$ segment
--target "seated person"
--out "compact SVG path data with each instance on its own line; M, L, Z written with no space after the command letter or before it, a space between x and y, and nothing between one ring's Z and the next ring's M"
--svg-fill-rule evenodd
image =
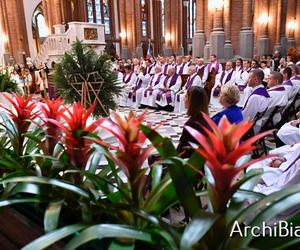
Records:
M169 67L165 78L159 89L160 90L156 98L156 104L161 107L165 107L170 106L174 107L175 97L176 93L180 90L182 82L181 76L177 75L174 67Z
M250 166L247 170L248 171L252 169L263 169L264 172L261 177L260 183L255 186L254 191L260 192L265 194L269 194L278 191L284 187L299 171L300 165L300 143L299 143L292 146L288 145L270 151L271 154L277 154L277 156L272 158L266 159L262 161L256 163Z
M244 119L249 119L253 120L258 112L263 112L268 108L269 104L269 100L270 96L265 88L262 83L264 78L264 72L259 69L254 69L249 73L248 80L247 82L249 87L253 87L251 93L246 101L246 102L243 109L243 115Z
M187 81L181 90L178 92L177 93L175 97L175 103L174 112L178 113L182 113L186 111L184 101L187 90L193 86L198 86L203 87L204 85L201 80L200 76L197 74L196 67L193 65L191 65L188 70L189 70L189 75L190 75L187 80Z
M197 143L193 136L185 129L185 126L189 126L199 131L200 133L205 134L205 133L201 127L201 125L210 128L203 117L202 112L208 115L208 98L205 90L202 87L194 86L187 90L187 94L185 96L185 105L187 110L187 114L189 118L185 124L178 144L177 151L182 158L187 158L191 156L194 150L187 148L190 147L189 142Z
M212 117L213 121L217 124L218 124L222 117L225 115L230 122L231 123L238 123L242 121L243 120L243 116L241 111L239 107L236 105L239 101L240 97L238 88L235 86L224 85L221 89L220 98L219 100L221 105L226 109L223 109L223 110Z
M296 117L299 119L289 122L285 123L279 130L277 133L277 139L279 139L279 141L277 145L292 145L300 141L300 128L299 130L300 124L300 113L299 111L296 115Z
M236 73L233 68L232 63L233 62L228 61L225 66L225 70L221 73L216 75L216 78L214 86L212 89L211 94L210 101L210 105L214 107L221 107L219 102L219 98L221 87L221 86L228 85L234 85L236 80Z

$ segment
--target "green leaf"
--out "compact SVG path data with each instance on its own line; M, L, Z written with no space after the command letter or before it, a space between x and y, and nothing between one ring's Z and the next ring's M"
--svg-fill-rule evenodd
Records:
M298 184L282 190L278 192L275 192L269 195L255 203L249 206L245 209L236 217L236 221L240 223L250 216L257 215L249 222L249 226L254 227L252 226L257 226L261 227L263 222L263 221L267 221L272 218L293 207L299 204L300 194L300 184ZM247 246L253 238L252 234L248 234L247 237L240 238L239 241L240 246Z
M156 148L160 155L164 160L170 161L170 164L167 164L169 172L173 182L176 192L181 203L184 209L186 214L190 216L194 216L201 207L200 200L197 198L193 189L193 183L188 178L185 174L184 168L185 166L185 160L180 159L174 146L169 138L164 138L158 134L155 130L141 124L141 129L142 131Z
M73 225L67 226L51 232L46 234L43 236L33 241L21 249L24 250L39 250L44 249L64 238L73 234L80 231L86 227L86 225L79 224L75 224Z
M24 203L39 203L47 201L45 200L47 199L35 198L21 198L17 199L10 199L0 200L0 207L2 207L15 204Z
M118 242L114 241L110 244L110 245L108 249L109 250L134 250L134 246L135 248L134 244L122 244Z
M172 181L172 180L169 175L166 175L156 188L152 189L151 193L150 194L147 198L143 206L143 209L148 212L153 214L160 215L177 202L178 200Z
M63 204L63 201L60 201L56 202L52 202L47 206L44 218L44 229L46 233L50 232L56 229L58 225L60 212Z
M212 227L215 223L219 217L219 215L214 214L202 211L192 218L192 220L186 227L183 233L182 238L180 244L180 249L183 250L189 250L193 249L193 246L200 241L203 237Z
M51 185L55 186L71 191L80 195L86 198L89 198L89 194L84 190L75 185L72 184L61 180L47 178L45 177L41 177L27 176L25 177L16 177L9 179L2 180L0 183L4 184L18 182L38 183L41 184Z
M150 234L144 231L135 229L134 227L124 225L112 224L101 224L99 225L95 225L88 228L81 232L80 235L76 236L65 246L65 250L71 250L75 249L84 244L88 242L96 239L109 238L126 238L134 240L139 240L147 242L152 244L156 243L153 238Z
M164 168L160 165L156 165L151 168L152 185L152 189L155 189L159 184L161 180L163 169Z

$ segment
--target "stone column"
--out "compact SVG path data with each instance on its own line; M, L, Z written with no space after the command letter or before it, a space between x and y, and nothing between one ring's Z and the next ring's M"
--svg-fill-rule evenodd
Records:
M196 3L196 31L193 38L193 57L198 57L196 56L203 57L204 55L205 40L204 25L204 15L205 9L204 0L197 0Z
M276 42L274 47L274 51L278 50L279 51L281 52L281 31L280 33L281 29L281 18L280 18L282 15L282 0L278 0L277 5L277 10L276 15L277 19L276 24Z
M205 30L206 28L205 34L206 32L206 44L204 48L204 58L207 60L211 59L210 58L211 51L210 40L210 36L213 26L213 16L211 10L209 10L208 5L208 0L205 0L205 20L207 20L206 26Z
M165 56L171 56L174 52L172 45L173 42L172 42L175 38L175 33L173 28L172 30L171 22L172 24L171 15L171 6L168 0L165 0L164 3L164 11L165 21L164 19L165 24L164 27L165 33L164 35L165 43L163 47L163 51Z
M261 23L260 35L258 39L258 55L262 55L269 54L270 43L270 39L268 36L268 21L267 19L265 23ZM262 0L261 2L262 10L263 8L262 15L266 15L269 16L269 4L268 0Z
M143 56L143 50L141 44L141 9L140 1L136 1L135 4L136 4L135 13L136 18L134 19L136 23L135 27L136 29L136 56L139 58ZM152 0L150 0L148 8L152 5ZM149 19L148 22L150 21Z
M10 53L9 52L9 36L7 28L8 27L7 22L6 16L7 16L5 5L2 0L0 0L0 13L1 27L2 35L6 35L5 36L3 40L4 50L3 54L4 64L7 65L9 64Z
M182 1L178 1L177 4L178 2L178 26L179 24L177 31L178 47L177 51L177 55L184 55L183 41L183 9L183 5Z
M52 14L55 14L55 20L54 25L61 24L62 24L62 14L61 12L62 8L61 1L59 0L55 0L54 2L54 6L52 6L52 8L54 7L54 12L53 10Z
M231 19L230 21L231 15L231 0L225 0L224 3L224 21L225 37L224 54L224 58L227 59L232 59L233 57L233 50L231 42Z
M298 48L299 50L300 48L299 49L300 46L300 17L298 16L296 16L296 29L295 33L296 45ZM297 0L297 6L296 13L300 13L300 0Z
M210 37L211 54L216 54L219 59L224 59L224 50L225 38L225 34L223 26L223 7L213 8L213 29L211 34Z
M252 4L253 4L252 0L244 0L243 3L243 13L242 26L241 30L239 34L239 55L244 58L250 59L253 55L253 44L254 34L252 28Z
M290 24L296 20L296 1L294 0L288 0L287 3L287 7L286 24L286 29L288 40L288 48L297 46L296 45L295 36L295 27L290 27Z
M126 59L128 59L130 54L130 52L128 46L128 38L126 20L126 4L125 0L120 0L119 3L119 8L120 14L119 12L120 18L120 28L121 28L120 32L121 36L120 35L121 41L121 58Z

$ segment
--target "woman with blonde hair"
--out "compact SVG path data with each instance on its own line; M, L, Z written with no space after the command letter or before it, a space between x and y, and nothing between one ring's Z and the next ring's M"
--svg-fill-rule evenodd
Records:
M240 109L236 104L240 101L240 96L239 91L237 87L233 85L231 86L227 85L223 85L221 89L220 97L219 101L224 108L223 110L212 117L212 118L216 124L218 124L222 117L225 115L229 121L229 122L234 123L238 123L242 121L243 119L243 115Z

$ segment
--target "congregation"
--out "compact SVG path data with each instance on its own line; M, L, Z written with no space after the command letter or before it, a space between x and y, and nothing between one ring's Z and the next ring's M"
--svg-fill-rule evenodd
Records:
M299 62L293 63L289 57L282 59L276 51L274 56L270 55L259 59L245 60L239 58L233 63L229 61L223 64L218 61L216 55L210 55L210 61L206 66L202 58L196 58L192 60L191 56L174 56L167 58L160 56L156 59L140 60L136 58L126 61L120 60L114 61L114 69L123 88L122 95L119 99L119 105L131 108L148 108L161 109L177 113L187 113L189 120L184 124L194 128L205 134L198 124L208 127L199 111L209 114L217 125L222 117L226 116L231 123L238 123L244 120L254 120L254 125L250 136L269 129L278 129L274 135L277 148L270 151L271 154L280 152L279 156L255 164L248 169L261 168L265 170L260 183L255 189L261 192L269 193L279 190L295 177L299 156L300 135L299 131L300 117L299 109L300 77ZM184 127L177 150L184 157L192 154L184 149L193 140ZM267 155L266 145L263 149Z

